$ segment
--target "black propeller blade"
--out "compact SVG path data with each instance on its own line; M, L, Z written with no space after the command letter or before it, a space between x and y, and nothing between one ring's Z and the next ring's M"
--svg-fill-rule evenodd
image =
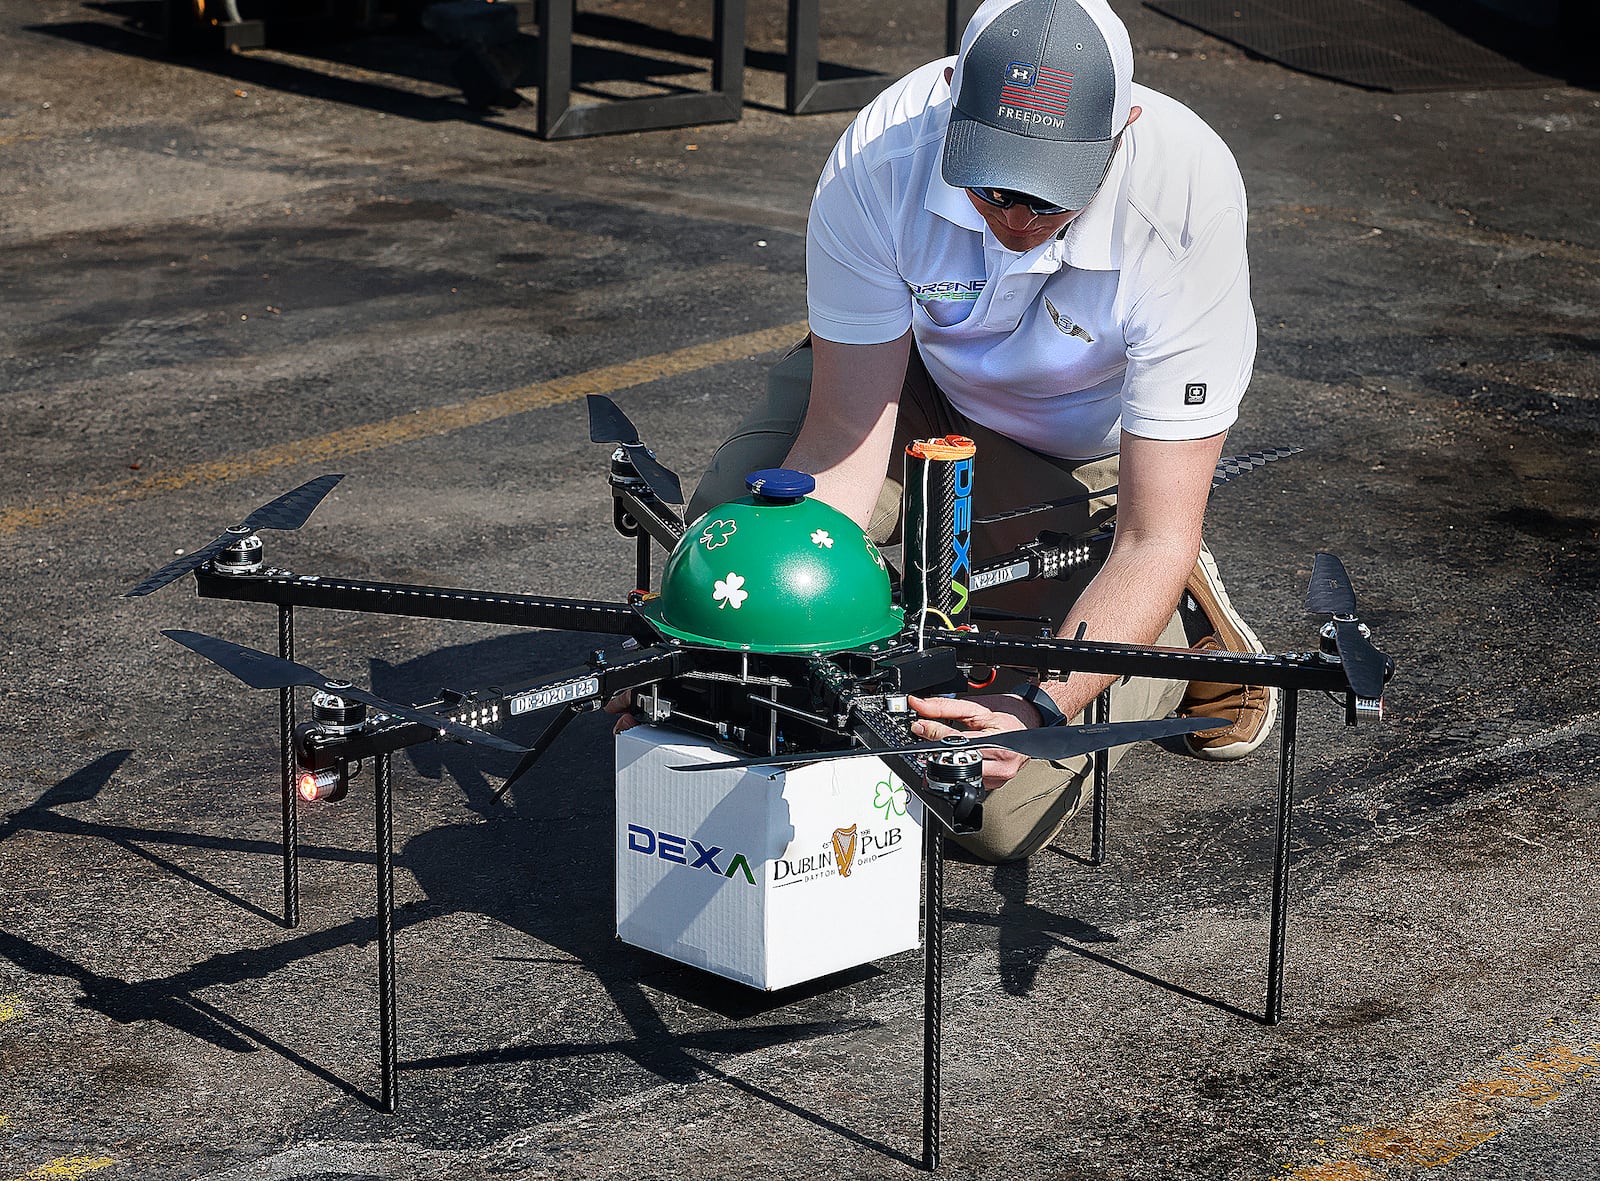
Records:
M656 460L653 453L641 441L636 427L616 404L602 395L587 395L591 441L612 444L622 447L639 475L658 498L670 504L683 504L684 500L679 479L675 474Z
M238 525L230 528L210 543L170 562L128 591L124 597L143 597L202 565L220 550L240 541L261 529L288 531L299 529L335 485L344 478L342 474L330 474L317 477L254 511Z
M1306 612L1316 614L1354 616L1356 605L1353 587L1341 560L1331 553L1320 551L1315 554L1313 568L1305 603Z
M1381 698L1388 669L1388 659L1370 641L1356 617L1356 602L1352 584L1341 560L1331 553L1317 552L1304 606L1308 613L1331 616L1334 629L1334 641L1349 684L1358 697L1373 700Z
M427 712L389 702L346 682L330 680L314 669L253 649L192 631L169 629L160 633L210 660L251 687L261 689L280 689L293 686L316 688L343 698L364 703L382 712L430 727L464 742L475 743L518 754L525 753L525 748L491 733L463 725Z
M1211 486L1216 489L1249 472L1281 459L1301 453L1303 448L1296 446L1267 449L1262 451L1221 457L1216 465Z
M862 747L836 751L785 754L713 763L672 766L677 771L706 771L766 766L789 766L850 757L928 753L961 749L997 748L1011 750L1031 758L1065 759L1138 741L1167 737L1217 728L1218 720L1201 718L1172 718L1155 720L1041 728L970 737L958 735L895 747Z

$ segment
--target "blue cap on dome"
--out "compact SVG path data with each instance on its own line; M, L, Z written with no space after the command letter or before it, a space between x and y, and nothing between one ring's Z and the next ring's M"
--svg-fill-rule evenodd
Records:
M771 468L751 472L746 479L746 486L752 494L775 500L796 500L804 497L815 490L816 484L815 478L806 473L784 468Z

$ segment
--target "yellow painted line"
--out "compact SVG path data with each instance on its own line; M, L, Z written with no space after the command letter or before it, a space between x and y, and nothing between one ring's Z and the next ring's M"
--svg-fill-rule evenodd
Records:
M85 1157L60 1157L10 1181L76 1181L90 1173L106 1168L116 1163L111 1157Z
M1577 1046L1558 1042L1537 1050L1520 1046L1497 1059L1492 1075L1459 1083L1455 1093L1429 1100L1403 1121L1391 1125L1355 1126L1340 1129L1344 1137L1329 1149L1329 1159L1286 1167L1285 1181L1391 1181L1414 1178L1420 1170L1446 1166L1515 1125L1531 1110L1557 1101L1573 1088L1600 1077L1600 1041Z
M798 322L607 366L514 389L415 412L225 458L0 511L0 538L35 529L80 513L112 511L159 494L232 482L285 467L324 464L359 453L442 435L570 401L588 394L605 394L791 346L805 331L806 323Z
M16 1016L15 1002L19 999L14 995L0 997L0 1024L8 1021ZM5 1113L0 1113L0 1131L4 1130L10 1120L10 1116Z

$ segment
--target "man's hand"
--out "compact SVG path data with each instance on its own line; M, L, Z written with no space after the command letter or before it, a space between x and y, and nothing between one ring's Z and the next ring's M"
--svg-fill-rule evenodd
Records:
M603 707L604 712L618 716L613 726L613 735L618 735L625 731L643 723L632 712L632 690L626 690L607 701Z
M956 698L929 698L909 697L910 706L921 716L910 728L919 738L936 739L953 734L977 736L1023 730L1036 727L1041 719L1036 709L1021 697L1007 694ZM1007 750L985 748L983 781L985 789L992 791L1002 786L1018 773L1027 760L1023 755Z

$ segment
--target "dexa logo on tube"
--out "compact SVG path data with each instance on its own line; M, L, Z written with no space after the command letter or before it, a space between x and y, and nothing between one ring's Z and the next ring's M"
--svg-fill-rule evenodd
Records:
M953 559L951 567L952 590L957 598L953 606L953 614L960 614L966 607L971 570L970 550L971 546L973 471L973 459L966 458L957 461L954 466L955 488L953 541Z

